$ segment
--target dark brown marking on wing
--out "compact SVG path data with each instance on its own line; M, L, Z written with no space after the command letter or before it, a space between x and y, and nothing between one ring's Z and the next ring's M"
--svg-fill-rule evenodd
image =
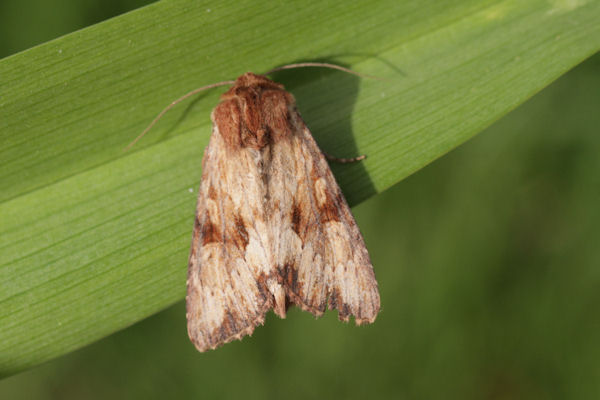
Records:
M291 222L292 228L297 235L300 235L300 227L302 215L302 213L301 209L297 203L294 203L291 216Z
M322 299L321 303L317 304L316 307L321 313L325 312L327 305L327 298L324 296L322 296L323 300ZM317 303L314 300L313 299L313 304Z
M333 288L330 295L329 300L329 309L338 309L338 318L343 321L349 321L349 316L351 312L350 308L348 304L343 302L340 292L337 288Z
M235 335L240 332L240 330L236 322L239 317L230 310L227 310L223 318L221 325L215 328L210 334L208 340L212 347L222 344L231 339L231 337Z
M328 194L326 201L322 203L319 207L320 215L320 223L324 224L331 221L338 222L340 221L339 212L339 208L336 201L334 201Z
M323 224L331 221L338 222L340 221L340 202L337 193L331 193L331 187L325 187L323 195L326 196L324 200L317 198L321 195L318 193L319 189L317 185L320 180L326 177L318 173L322 169L315 158L311 171L310 178L313 186L312 195L313 193L314 203L317 205L319 213L319 222Z
M235 230L231 233L233 233L233 239L237 246L240 250L245 251L247 244L248 246L249 238L248 233L245 227L244 221L241 215L237 214L234 218L235 218Z
M341 309L338 310L338 318L343 321L348 321L350 316L351 312L349 305L347 303L343 303Z
M272 306L273 297L268 288L267 283L268 279L264 272L259 275L257 279L257 286L260 297L263 303L269 308Z
M337 308L337 306L339 299L339 292L337 288L333 288L331 291L329 298L329 309L333 309Z
M217 200L217 195L215 187L212 185L210 185L208 189L208 198L212 200Z
M286 294L290 295L290 292L302 298L303 296L301 292L302 290L302 285L298 279L298 270L294 267L293 263L287 263L277 268L278 274L278 282L284 286L287 289Z
M200 224L198 220L199 227L202 233L202 246L206 245L210 243L219 242L221 241L220 235L217 228L215 224L210 221L208 213L205 218L204 223Z

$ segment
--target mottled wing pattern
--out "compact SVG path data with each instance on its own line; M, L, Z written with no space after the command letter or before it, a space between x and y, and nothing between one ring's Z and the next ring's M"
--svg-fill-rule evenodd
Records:
M281 281L290 300L302 308L318 316L324 312L328 303L330 309L337 309L341 320L348 321L350 315L354 315L356 324L370 323L374 321L380 307L379 293L372 266L363 239L347 204L325 158L295 108L290 103L289 122L294 129L288 140L281 140L273 143L271 169L269 185L269 190L273 210L271 217L271 228L275 236L277 265Z
M379 309L379 294L371 263L358 227L325 159L295 108L293 96L285 91L282 86L263 76L248 73L239 77L213 112L213 133L203 161L203 172L188 271L187 315L189 337L200 351L211 349L251 333L257 325L263 323L267 311L272 308L281 317L285 317L286 307L293 303L319 317L328 307L338 310L340 320L346 321L353 315L357 324L374 322Z
M263 323L265 314L272 306L272 296L267 287L270 262L270 240L261 201L255 201L264 197L264 185L260 184L260 177L254 160L250 159L248 152L241 152L233 162L217 126L213 124L213 132L203 160L203 172L189 262L186 303L187 307L188 332L192 341L200 351L211 349L251 333L256 326Z

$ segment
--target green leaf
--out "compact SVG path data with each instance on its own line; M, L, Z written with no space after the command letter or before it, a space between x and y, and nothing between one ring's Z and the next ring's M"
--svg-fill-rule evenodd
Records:
M387 188L473 136L600 48L600 2L580 0L530 1L373 1L339 2L323 7L316 1L286 3L229 1L216 4L182 1L161 2L61 38L0 61L0 161L0 374L8 375L83 346L161 310L184 296L187 262L202 154L210 133L209 113L218 100L219 89L207 92L171 111L131 152L122 150L166 104L195 87L233 78L246 71L262 72L285 63L316 60L339 63L384 80L359 79L344 73L318 69L293 70L274 75L296 96L300 112L324 151L344 158L365 153L369 159L354 165L333 165L338 180L352 205Z

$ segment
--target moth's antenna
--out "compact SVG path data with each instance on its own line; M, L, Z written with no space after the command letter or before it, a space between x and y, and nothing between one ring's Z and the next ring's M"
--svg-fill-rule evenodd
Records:
M140 135L133 140L123 151L127 151L141 139L162 117L166 112L182 101L200 92L205 90L210 89L221 86L230 85L235 83L235 81L232 80L228 81L224 81L204 86L196 89L186 94L174 101L162 110Z
M384 80L381 78L369 75L359 73L350 69L341 66L336 64L315 62L306 62L304 63L298 63L290 64L278 67L269 71L264 75L268 75L274 72L290 69L308 67L317 67L333 69L341 71L364 78L368 78L378 80ZM343 163L350 163L360 161L366 158L366 155L362 155L352 158L339 158L328 154L323 152L324 155L328 160Z
M309 62L304 63L298 63L290 64L278 67L269 71L264 75L268 75L274 72L289 69L309 67L319 67L333 69L338 70L358 76L364 78L368 78L372 79L381 80L381 78L369 75L359 73L350 69L343 67L339 65L329 63Z

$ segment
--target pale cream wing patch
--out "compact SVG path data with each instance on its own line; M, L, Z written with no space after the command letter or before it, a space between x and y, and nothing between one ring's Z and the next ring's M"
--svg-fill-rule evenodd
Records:
M264 322L265 314L273 305L273 292L277 293L277 284L271 261L271 240L264 216L263 203L265 187L252 152L242 151L234 157L226 152L235 150L228 149L219 132L213 132L203 160L203 173L197 208L193 239L189 261L186 304L187 308L188 332L192 341L200 351L211 349L251 333L256 326Z
M337 309L341 320L347 321L352 314L357 324L374 322L380 307L380 299L372 265L361 234L325 158L297 112L291 110L291 121L294 131L289 140L282 140L273 144L270 179L268 183L272 210L270 223L278 247L275 252L280 280L292 302L318 316L324 312L328 303L330 309Z

